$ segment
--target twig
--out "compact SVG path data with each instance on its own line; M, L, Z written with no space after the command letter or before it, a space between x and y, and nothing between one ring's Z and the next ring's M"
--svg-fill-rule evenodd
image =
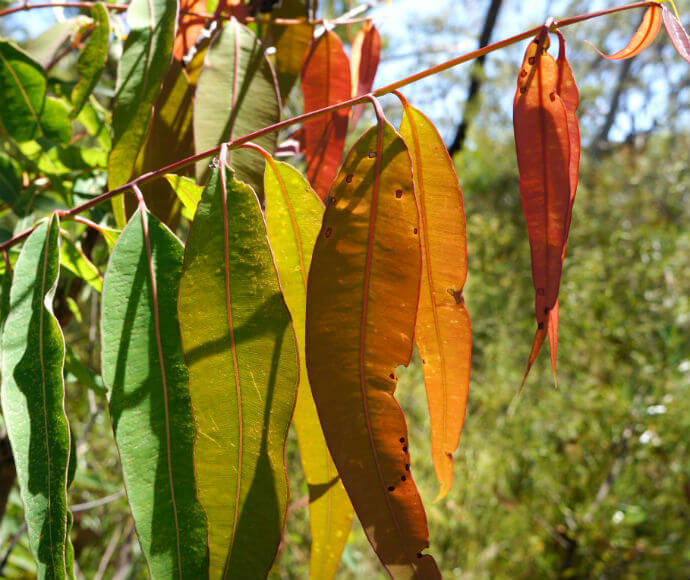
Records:
M495 51L525 40L545 31L545 25L537 27L477 50L475 50L380 88L370 93L303 114L280 122L173 163L162 168L145 173L125 184L107 192L60 214L66 218L72 217L118 195L122 194L136 186L156 178L165 173L169 173L192 164L198 161L218 154L223 146L234 149L262 136L310 119L369 101L373 97L381 97L403 87ZM551 22L548 28L549 32L601 16L638 8L661 5L658 1L647 0L627 5ZM26 239L36 227L35 225L0 245L0 249L4 250Z
M104 497L88 502L72 505L69 509L74 513L85 511L111 503L119 499L125 495L124 489Z
M3 572L5 567L14 548L15 548L21 537L25 532L27 528L26 522L24 521L13 537L7 550L4 557L0 563L0 577L3 577Z
M96 573L94 576L93 580L101 580L105 573L124 530L124 526L120 526L112 536L101 559Z
M102 4L99 2L92 2L63 2L27 3L5 9L0 11L0 17L6 16L18 12L35 9L60 7L77 8L90 8L97 4ZM105 8L116 11L126 11L129 6L124 4L114 4L102 3Z

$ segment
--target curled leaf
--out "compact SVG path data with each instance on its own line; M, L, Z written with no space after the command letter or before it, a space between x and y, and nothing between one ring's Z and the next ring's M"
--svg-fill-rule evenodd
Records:
M666 6L662 6L662 16L665 28L672 43L679 55L690 64L690 38L687 32L681 23L676 17Z
M349 99L351 94L350 65L339 37L331 31L327 31L314 42L305 60L302 71L302 89L304 97L304 112L310 112ZM307 177L321 199L325 198L339 167L344 149L349 116L349 110L343 109L305 121L305 155Z
M662 11L659 5L654 5L647 8L642 21L640 25L633 36L625 47L619 51L611 55L607 55L600 51L590 43L587 43L599 54L603 57L610 60L622 60L634 57L640 53L651 44L660 30L662 19Z
M453 452L457 449L464 421L469 390L471 349L472 343L470 321L462 293L467 274L466 223L461 190L451 159L437 130L425 115L403 100L403 117L399 131L409 149L413 164L416 196L420 217L420 235L422 251L421 290L415 332L415 341L422 359L431 426L432 456L437 477L441 485L437 499L444 497L450 490L453 479Z
M571 149L568 114L564 100L559 93L561 78L559 66L546 51L549 36L543 32L528 46L518 80L514 104L514 127L523 211L526 219L531 252L533 284L536 292L535 311L538 326L523 383L547 335L547 326L557 301L562 269L563 252L567 237L571 208Z
M396 367L410 362L419 292L421 260L418 217L410 157L403 140L387 122L382 121L379 126L368 130L351 149L330 191L322 227L316 242L308 281L306 343L307 365L312 391L329 449L364 530L385 568L395 578L440 579L434 558L421 552L429 546L426 514L410 471L409 440L404 416L395 398Z

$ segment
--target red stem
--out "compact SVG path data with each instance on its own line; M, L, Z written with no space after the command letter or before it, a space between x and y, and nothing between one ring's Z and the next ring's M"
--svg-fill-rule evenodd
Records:
M90 8L98 2L92 2L55 2L33 3L35 4L26 3L21 5L8 8L0 11L0 17L6 16L14 13L33 9L61 7L72 8ZM117 11L125 11L128 9L128 5L120 4L113 4L103 3L105 8Z
M391 93L407 85L495 51L535 36L544 30L544 25L537 27L477 50L475 50L380 88L370 93L363 95L288 119L186 158L159 169L148 172L121 186L92 199L63 213L63 217L72 217L89 209L142 183L147 182L161 175L185 167L205 158L218 154L222 147L233 149L264 135L307 120L319 116L369 101L373 97L378 97ZM655 5L660 7L662 3L652 0L647 0L627 5L582 15L553 22L549 30L552 31L591 19L618 12ZM36 225L0 245L1 250L11 247L28 237ZM79 4L70 2L71 7ZM78 3L88 5L92 3ZM49 4L53 6L60 4Z

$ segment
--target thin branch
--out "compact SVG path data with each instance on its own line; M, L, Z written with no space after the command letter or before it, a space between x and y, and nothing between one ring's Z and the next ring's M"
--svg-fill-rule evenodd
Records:
M104 497L92 501L74 505L69 507L70 511L74 513L85 511L111 503L119 499L125 495L124 489Z
M97 2L90 2L60 2L26 3L8 8L0 11L0 17L6 16L17 12L26 11L34 9L62 7L73 8L90 8L97 4L102 4L105 8L116 11L126 11L129 6L124 4L112 4Z
M546 26L542 25L477 50L465 54L380 88L370 93L303 114L280 122L186 158L161 168L146 173L119 187L107 192L60 214L66 218L72 217L118 195L122 194L136 186L156 178L165 173L173 172L201 160L218 154L222 147L234 149L260 137L312 118L367 102L373 97L380 97L391 93L398 89L495 51L512 45L544 32ZM658 1L647 0L627 5L582 15L548 23L549 32L601 16L638 8L661 5ZM4 250L26 239L36 227L36 225L0 244L0 250Z

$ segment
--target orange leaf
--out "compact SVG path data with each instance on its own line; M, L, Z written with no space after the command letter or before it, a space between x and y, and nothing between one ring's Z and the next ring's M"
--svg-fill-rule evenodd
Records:
M429 119L398 94L403 103L403 116L400 128L400 133L409 149L412 160L416 194L420 216L420 235L422 250L422 272L420 297L415 332L415 340L422 359L431 426L432 456L437 478L441 485L437 500L445 496L450 490L453 479L453 452L457 449L464 421L469 390L471 346L472 342L470 321L462 293L467 274L466 222L461 191L452 161L437 130Z
M544 341L549 315L556 304L561 278L563 251L567 236L571 203L571 150L567 109L563 99L559 94L559 66L543 47L548 44L548 35L544 33L529 45L519 77L514 103L514 126L523 210L526 218L532 261L532 276L536 293L535 309L538 326L525 375L525 379Z
M570 227L574 202L578 184L581 148L579 124L576 112L579 105L579 92L570 66L566 57L565 39L560 31L555 31L559 39L559 52L557 61L559 77L557 91L564 103L566 109L570 150L569 172L570 182L570 202L566 225L565 238L562 251L561 264L565 256L567 239ZM555 384L557 385L556 371L559 315L558 303L557 301L549 316L548 333L551 355L551 361Z
M349 61L338 36L331 31L326 31L320 38L314 41L304 63L302 71L302 89L304 97L304 112L310 112L349 99L351 88ZM339 167L344 150L349 114L347 108L305 121L305 155L307 176L318 195L324 199Z
M648 8L645 13L642 22L628 44L624 48L612 55L605 55L590 43L593 49L603 57L612 60L622 60L634 57L640 53L652 43L660 29L662 21L662 13L661 8L657 5L653 5Z
M690 63L690 39L685 29L673 13L664 6L662 6L662 11L663 21L669 37L673 45L681 57L685 60Z
M352 98L369 93L372 89L380 58L381 44L381 38L375 25L368 20L357 34L352 44L351 56ZM355 127L366 105L358 105L353 108L351 127Z
M205 13L207 4L205 0L181 0L180 7L178 26L173 49L173 58L181 62L185 55L194 45L198 39L205 25L205 19L189 12L200 13Z
M394 396L396 366L408 364L411 358L421 270L419 227L410 157L403 140L386 121L368 131L355 143L329 193L329 202L313 254L308 284L306 347L308 372L316 406L331 454L365 532L387 571L395 578L435 579L441 577L433 557L421 553L428 545L428 529L425 511L410 471L409 440L404 416Z

